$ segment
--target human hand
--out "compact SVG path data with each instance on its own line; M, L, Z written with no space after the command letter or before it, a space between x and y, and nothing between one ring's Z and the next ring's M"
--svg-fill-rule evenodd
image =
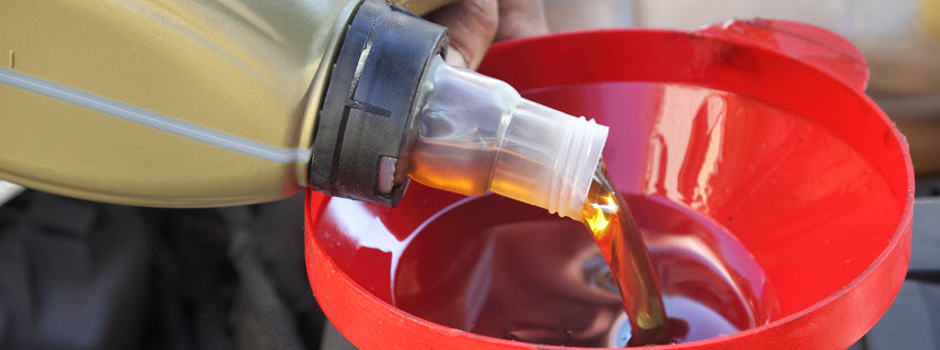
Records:
M480 63L487 49L492 42L545 34L548 30L542 0L458 0L451 4L428 14L425 18L448 28L450 40L450 49L445 61L452 65L475 69Z

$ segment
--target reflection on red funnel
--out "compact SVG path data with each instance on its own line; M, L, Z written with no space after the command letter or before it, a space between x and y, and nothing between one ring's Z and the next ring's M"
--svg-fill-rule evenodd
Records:
M665 347L695 349L845 349L863 335L887 309L904 279L910 255L913 173L906 143L888 118L859 89L853 70L827 71L791 52L783 52L738 36L650 30L613 30L562 34L495 45L480 71L507 81L531 99L574 115L587 115L611 127L611 139L604 154L612 179L622 191L663 201L673 207L691 211L728 230L750 254L741 259L754 261L776 292L777 309L769 313L770 323L730 335ZM391 266L396 250L372 249L370 245L406 241L414 231L442 209L464 199L415 185L395 210L361 203L343 204L315 193L308 193L306 248L308 273L314 293L327 316L348 339L362 349L536 349L533 344L482 336L436 324L392 307ZM710 298L768 291L749 273L738 271L738 284L751 286L749 292L731 289ZM454 249L438 259L460 259L459 252L486 252L486 242L466 242L466 249ZM731 271L703 259L700 271L733 277ZM657 227L651 223L647 230L673 233L678 227ZM726 265L746 269L749 263L728 258ZM472 225L477 218L468 217L452 225ZM669 243L699 249L692 240ZM361 245L361 236L385 234ZM800 34L833 35L820 30ZM635 209L637 218L649 215ZM356 210L338 210L345 204Z

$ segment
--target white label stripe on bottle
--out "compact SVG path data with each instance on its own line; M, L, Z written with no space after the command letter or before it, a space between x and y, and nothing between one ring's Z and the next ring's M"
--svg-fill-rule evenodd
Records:
M308 163L311 156L311 151L307 149L295 148L281 148L265 144L183 121L145 110L119 102L17 72L4 68L0 68L0 83L8 85L100 112L129 121L147 126L194 140L251 156L279 163Z

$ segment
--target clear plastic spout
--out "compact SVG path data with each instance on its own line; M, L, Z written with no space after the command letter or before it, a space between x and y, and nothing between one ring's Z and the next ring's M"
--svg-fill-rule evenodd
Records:
M482 195L488 191L546 209L561 216L579 220L609 129L583 117L575 117L522 98L517 91L504 82L465 69L449 66L437 57L432 65L422 88L423 106L418 115L419 134L410 152L408 175L422 184L466 195Z

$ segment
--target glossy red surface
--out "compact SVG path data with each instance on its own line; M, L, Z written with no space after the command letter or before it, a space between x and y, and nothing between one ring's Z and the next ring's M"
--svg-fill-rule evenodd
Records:
M508 81L530 98L573 114L592 116L613 129L605 154L613 180L622 191L662 198L705 215L732 232L751 253L777 290L780 309L769 324L728 336L660 348L733 349L776 348L844 349L865 333L887 309L899 289L909 262L913 175L905 141L884 114L860 91L859 76L845 76L856 69L828 69L820 60L810 62L799 52L774 49L772 31L760 42L732 32L700 33L641 30L617 30L565 34L498 44L492 48L480 71ZM410 233L460 197L414 185L398 208L392 209L308 193L306 252L310 283L324 312L344 335L362 349L535 349L535 345L485 337L430 323L391 306L391 262L402 255ZM839 41L825 37L815 41L829 43ZM815 36L833 35L817 30Z
M409 313L439 324L487 336L544 344L590 346L623 346L631 337L630 325L626 323L623 302L598 247L585 226L575 221L550 214L546 210L493 195L460 202L432 220L411 238L395 269L394 284L394 305ZM760 267L743 245L719 224L683 206L662 198L633 195L625 198L636 217L660 282L673 340L680 343L711 338L768 323L778 308L775 292ZM328 207L322 222L349 219Z
M780 52L830 73L834 77L841 80L847 85L859 90L864 90L867 85L869 73L866 61L859 50L846 39L818 27L797 22L776 20L757 20L746 21L729 21L708 27L697 32L699 34L763 47Z

